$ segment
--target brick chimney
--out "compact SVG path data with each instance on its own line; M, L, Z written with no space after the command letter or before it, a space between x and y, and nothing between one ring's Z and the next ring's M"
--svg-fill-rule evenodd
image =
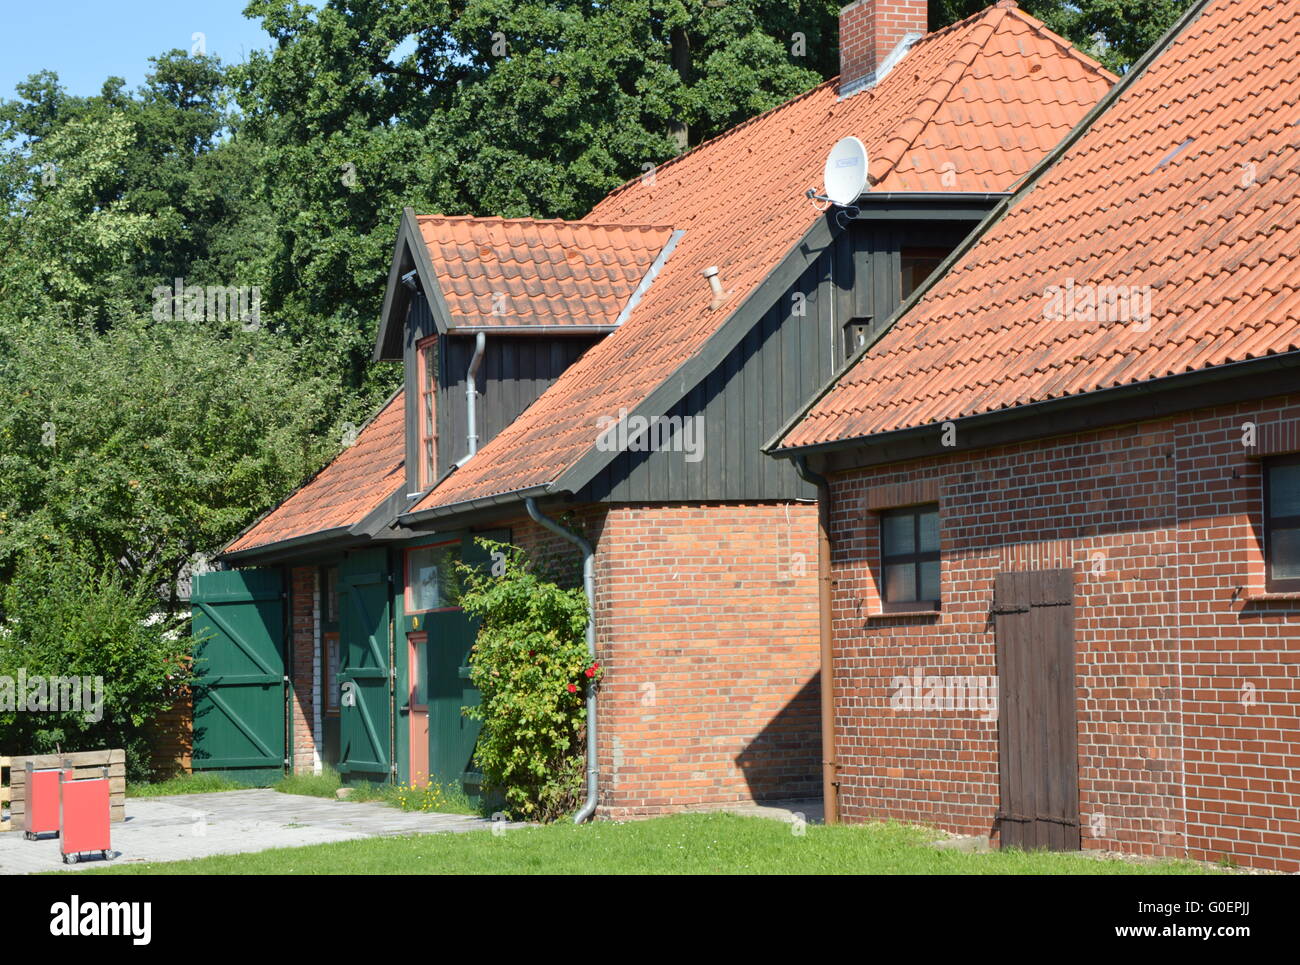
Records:
M840 81L839 92L841 97L872 86L883 77L907 48L901 45L906 41L910 43L927 32L927 0L858 0L841 9L839 16Z

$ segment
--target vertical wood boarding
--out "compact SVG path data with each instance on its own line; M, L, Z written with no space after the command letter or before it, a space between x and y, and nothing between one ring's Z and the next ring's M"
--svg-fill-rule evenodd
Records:
M1080 849L1077 730L1075 692L1074 577L1071 569L997 573L994 608L999 684L999 766L1000 808L998 814L1001 847L1061 851Z

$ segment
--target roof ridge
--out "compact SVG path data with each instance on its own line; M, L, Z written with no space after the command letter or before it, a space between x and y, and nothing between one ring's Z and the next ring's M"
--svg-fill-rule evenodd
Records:
M1112 84L1118 80L1120 76L1111 71L1094 58L1079 49L1068 40L1046 26L1044 22L1022 10L1019 6L1006 8L1010 14L1022 20L1033 30L1045 39L1063 49L1068 54L1072 55L1087 68L1109 80Z
M571 227L594 228L617 228L663 230L674 230L674 226L669 224L656 224L574 220L556 218L508 217L492 215L447 215L435 214L415 214L415 220L470 221L502 224L500 223L538 225L562 225Z
M897 139L890 136L882 153L889 166L883 177L875 179L877 183L895 171L917 140L945 103L947 97L969 70L975 59L996 32L998 24L1005 19L1005 8L990 6L982 11L944 29L925 36L910 49L916 50L921 44L961 26L970 25L972 29L984 28L987 35L979 42L973 37L961 46L958 54L969 48L971 53L964 60L955 58L917 100L918 107L928 101L932 104L925 117L921 117L919 111L896 125L895 130L902 130L915 121L911 135L892 157L887 147ZM946 79L953 64L960 64L959 70L950 82ZM906 60L900 60L895 69L902 67Z

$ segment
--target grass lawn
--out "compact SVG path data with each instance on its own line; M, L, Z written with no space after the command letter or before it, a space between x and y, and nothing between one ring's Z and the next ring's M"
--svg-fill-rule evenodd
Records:
M475 801L466 796L459 785L431 783L421 787L360 782L353 786L349 801L377 801L408 811L466 814L479 814L481 810ZM130 783L126 792L128 797L146 797L217 792L248 789L248 785L217 775L196 773L148 784ZM328 769L319 775L286 775L269 788L284 793L335 799L343 783L338 773Z
M826 827L810 826L797 836L790 825L775 820L719 814L695 814L624 823L598 822L580 827L564 822L544 827L515 828L498 835L487 831L370 839L166 863L112 866L79 872L107 874L577 874L690 874L694 873L773 874L1199 874L1207 869L1185 861L1146 864L1086 858L1076 854L1016 853L969 854L928 846L932 835L920 829L889 824Z

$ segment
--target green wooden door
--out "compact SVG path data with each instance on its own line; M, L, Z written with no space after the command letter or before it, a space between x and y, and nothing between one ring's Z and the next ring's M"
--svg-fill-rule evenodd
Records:
M480 728L479 722L465 716L462 709L479 704L480 695L469 678L469 656L478 628L478 621L456 608L428 612L420 615L420 629L427 633L426 656L426 686L429 732L430 779L441 782L459 781L468 794L480 794L482 778L474 761L474 751ZM465 536L461 542L459 556L464 562L487 568L492 562L487 553L473 541L475 535L503 542L509 542L508 530Z
M340 689L340 756L338 768L342 774L372 781L389 781L392 767L392 705L390 647L390 622L391 604L387 550L380 549L349 553L339 567L339 610L341 661L338 677Z
M481 780L472 761L480 724L462 714L462 708L477 705L480 695L469 680L468 657L478 625L461 610L430 612L426 617L427 702L429 719L430 779L437 782L459 781L472 794Z
M192 632L196 640L192 762L193 771L218 772L247 783L267 785L282 777L285 764L285 620L282 578L280 569L250 569L196 574L192 591Z

